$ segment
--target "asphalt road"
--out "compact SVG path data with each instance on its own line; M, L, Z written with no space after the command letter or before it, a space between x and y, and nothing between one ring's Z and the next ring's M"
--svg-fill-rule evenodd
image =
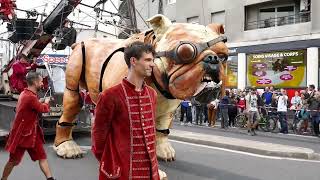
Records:
M239 152L227 151L205 146L198 146L188 143L174 142L173 144L177 152L177 160L172 163L167 163L161 162L161 166L167 173L171 180L271 180L275 179L288 180L302 180L306 179L319 180L319 169L320 163L312 161L301 161L289 159L273 158L248 154Z
M166 171L170 180L247 180L269 180L273 179L290 180L320 180L319 171L320 163L313 161L307 161L267 157L215 148L181 142L171 141L177 153L177 160L173 162L160 162L161 169ZM90 152L82 159L72 160L65 160L57 157L54 153L51 147L53 137L47 137L47 141L46 148L50 165L55 177L59 180L92 180L97 179L98 167L98 163ZM14 170L10 180L40 180L44 178L37 164L32 162L27 154L20 165ZM88 134L83 135L79 135L75 138L78 143L85 148L90 147L90 138ZM8 153L4 152L2 143L0 150L0 166L1 172L8 157Z

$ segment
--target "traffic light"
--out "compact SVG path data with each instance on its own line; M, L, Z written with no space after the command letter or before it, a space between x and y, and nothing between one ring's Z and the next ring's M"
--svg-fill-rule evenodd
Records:
M0 16L3 21L11 21L16 15L14 11L15 7L16 9L16 3L11 0L0 0Z

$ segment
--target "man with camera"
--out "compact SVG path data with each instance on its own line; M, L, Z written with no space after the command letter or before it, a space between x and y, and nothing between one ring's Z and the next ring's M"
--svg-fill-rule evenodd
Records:
M280 133L288 134L288 125L287 118L286 113L287 115L288 98L286 91L283 89L281 89L277 99L277 111L279 115L280 125L281 123L281 128Z

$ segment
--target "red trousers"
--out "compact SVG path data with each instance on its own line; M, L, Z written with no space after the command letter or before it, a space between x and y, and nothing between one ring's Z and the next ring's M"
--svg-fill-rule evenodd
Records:
M43 146L43 141L42 143L41 137L37 137L35 145L35 147L31 148L17 147L14 153L10 153L9 162L13 162L17 165L20 163L24 155L25 151L27 151L33 161L42 160L40 159L45 159L47 158L46 153Z

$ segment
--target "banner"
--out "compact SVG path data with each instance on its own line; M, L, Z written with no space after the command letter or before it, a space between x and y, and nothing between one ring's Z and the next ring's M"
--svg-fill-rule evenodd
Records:
M236 56L229 56L227 63L226 70L227 79L226 82L226 87L231 88L236 88L237 86L238 70L238 57Z
M306 87L306 50L294 50L292 51L288 51L274 52L258 54L251 54L247 55L247 86L254 87L252 86L259 87L273 86L277 88L291 88Z
M44 62L46 62L50 64L67 64L68 60L69 57L65 55L48 54L44 54L46 55L41 55L37 58L36 62L40 64Z

